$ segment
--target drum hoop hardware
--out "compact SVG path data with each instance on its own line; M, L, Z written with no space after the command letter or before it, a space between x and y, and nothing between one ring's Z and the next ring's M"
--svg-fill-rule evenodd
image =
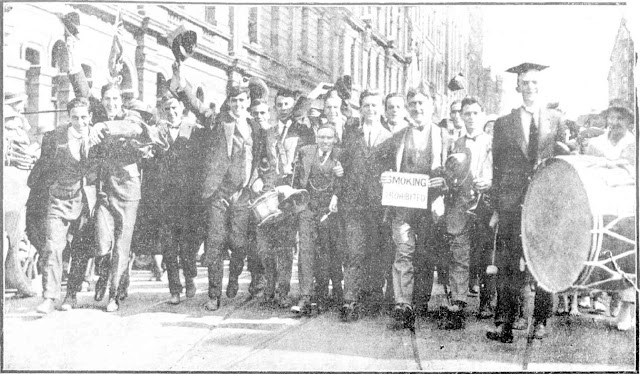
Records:
M309 180L309 184L314 191L322 192L327 190L328 189L333 185L333 181L330 181L328 185L323 188L318 188L314 186L311 180Z
M636 292L636 293L640 293L640 291L635 283L628 277L627 273L623 272L620 268L615 260L611 251L607 251L604 253L608 255L610 260L614 267L615 271L617 271L621 277L625 280L633 287Z

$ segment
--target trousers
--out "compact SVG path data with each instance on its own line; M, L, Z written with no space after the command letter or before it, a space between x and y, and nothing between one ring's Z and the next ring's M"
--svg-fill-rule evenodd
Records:
M434 261L433 250L433 242L429 240L433 227L430 209L426 210L406 208L396 208L392 224L393 239L396 249L393 267L393 283L395 300L396 304L404 304L420 306L427 305L430 298L433 282Z
M391 244L391 231L388 225L383 221L384 213L383 207L351 207L344 212L345 221L346 251L344 261L344 296L345 302L352 302L360 300L369 295L377 295L382 296L384 283L385 263L385 252Z
M323 222L319 222L326 212L322 211L304 210L299 217L299 228L300 244L298 262L298 274L300 290L300 294L304 296L311 296L314 292L314 278L316 294L321 297L328 297L328 288L330 280L334 290L342 287L343 274L342 269L342 254L341 245L343 236L341 224L341 217L336 213L332 213Z
M258 227L256 234L258 255L263 266L266 284L264 292L268 299L276 294L281 297L286 297L290 290L290 284L292 273L293 251L295 244L297 217L291 216L283 221L273 225L264 227Z
M117 298L122 291L119 287L122 279L128 271L131 243L136 219L139 200L123 200L112 195L108 197L108 206L103 203L98 203L96 210L96 235L98 246L98 255L103 259L97 262L103 264L101 267L102 277L108 270L110 283L109 292L109 298ZM104 261L105 256L110 256L110 260L104 268Z
M204 202L208 220L207 234L203 264L208 267L209 291L209 298L215 298L220 297L222 290L222 285L224 266L224 257L223 253L229 246L231 250L231 257L229 267L229 279L237 279L243 270L248 244L248 229L250 218L249 195L243 192L235 202L218 194L216 194Z
M518 298L527 280L527 273L520 266L523 255L521 235L521 211L505 213L499 212L500 220L497 236L496 251L496 264L498 271L496 286L497 296L497 307L495 319L496 324L506 323L513 324L518 315ZM544 324L551 315L553 306L553 295L538 287L535 294L533 316L534 320Z
M180 280L179 269L182 268L185 279L194 279L197 275L197 270L196 259L199 248L203 240L199 232L198 227L199 218L203 218L200 210L200 205L179 201L174 203L167 203L163 205L163 214L164 218L161 225L160 240L162 249L163 259L166 266L170 293L173 295L182 293L183 287Z
M67 237L70 232L82 233L86 237L91 237L93 233L87 233L86 229L90 211L82 192L78 191L77 195L68 199L60 199L50 195L45 226L45 242L41 260L43 267L42 285L44 298L60 299L63 267L62 253L67 244ZM88 241L80 240L77 245L72 245L72 260L80 264L83 258L87 260L92 256L91 246L87 245ZM76 266L69 280L69 288L76 290L81 284L84 277L84 271L81 272L79 286L76 278L81 269Z

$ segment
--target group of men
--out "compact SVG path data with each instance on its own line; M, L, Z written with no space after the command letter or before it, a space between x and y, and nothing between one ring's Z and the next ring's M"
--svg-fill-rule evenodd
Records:
M417 316L426 316L436 268L448 294L439 325L446 329L463 329L469 293L480 293L480 317L492 316L492 287L497 288L496 330L486 333L489 339L510 343L527 277L521 263L520 219L524 194L538 163L563 151L566 130L559 116L542 105L538 94L539 74L546 66L524 63L508 71L517 74L517 90L523 97L523 106L496 120L493 137L484 131L486 121L481 101L470 96L451 105L452 120L434 124L434 99L424 84L410 89L406 95L365 90L359 97L359 114L351 107L343 89L323 92L323 115L308 116L308 104L319 97L318 89L307 95L280 89L275 96L275 115L272 122L265 88L240 84L231 86L218 114L199 100L181 72L181 63L174 62L168 97L162 103L164 119L160 120L140 101L122 109L122 92L115 82L102 87L100 99L92 97L82 70L74 65L74 50L70 44L70 80L77 97L68 103L70 123L44 135L41 155L29 177L32 196L40 201L44 301L36 309L43 314L54 310L61 291L63 250L69 244L72 258L66 296L59 308L66 310L75 308L89 258L94 257L98 276L94 299L101 301L109 289L107 312L116 311L127 296L130 249L136 220L154 219L168 277L171 304L180 304L183 287L179 273L182 268L187 299L195 297L196 256L204 241L202 263L208 271L208 299L203 308L213 312L220 307L223 285L223 262L229 252L229 277L225 295L232 299L239 291L238 279L247 261L251 279L249 294L303 315L336 304L343 322L353 321L365 314L389 310L400 325L411 328ZM402 207L381 205L386 171L428 175L428 202L422 207ZM258 199L275 192L280 202L304 189L304 203L263 221L251 211ZM551 294L538 288L535 296L534 335L542 339L552 306ZM300 298L295 305L289 297L293 258L297 248ZM145 185L156 190L155 209L145 209ZM484 268L494 264L500 269L494 287ZM490 264L496 225L495 263ZM466 171L461 176L452 171L457 165Z

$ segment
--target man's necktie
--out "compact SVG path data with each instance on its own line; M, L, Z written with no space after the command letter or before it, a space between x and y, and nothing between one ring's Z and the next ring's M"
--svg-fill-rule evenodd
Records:
M370 129L368 135L368 137L367 144L370 149L372 145L372 129Z
M528 152L528 156L532 164L536 165L537 163L539 136L538 128L535 122L535 117L532 116L530 127L529 137Z
M80 160L81 162L86 160L87 156L87 150L86 143L86 139L82 138L80 142L80 151L79 149L80 156Z

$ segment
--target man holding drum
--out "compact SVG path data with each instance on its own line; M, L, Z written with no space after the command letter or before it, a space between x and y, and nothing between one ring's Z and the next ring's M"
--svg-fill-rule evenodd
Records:
M493 193L491 199L494 211L499 220L499 227L496 246L496 264L498 268L497 290L498 294L498 303L495 318L496 329L486 334L489 339L510 344L513 340L512 328L517 314L519 294L527 279L524 266L521 233L521 218L523 198L535 169L542 159L555 156L555 144L560 134L564 134L560 117L556 113L549 111L542 105L539 95L540 72L548 67L531 63L523 63L506 71L517 74L517 92L522 95L523 105L497 120L494 129L493 154ZM538 287L535 297L533 314L534 322L534 337L541 339L546 335L545 325L552 309L552 295Z

